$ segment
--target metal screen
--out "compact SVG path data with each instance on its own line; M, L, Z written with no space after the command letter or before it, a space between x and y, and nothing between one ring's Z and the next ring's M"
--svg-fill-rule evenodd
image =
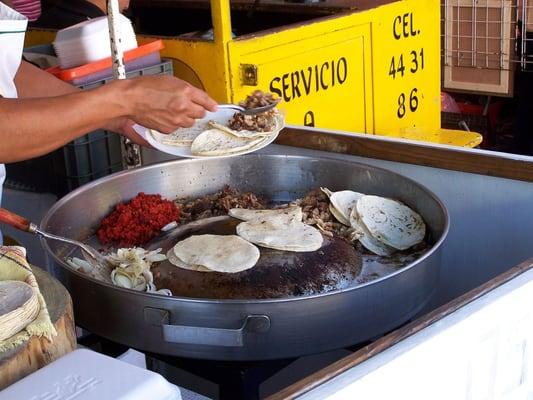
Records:
M519 30L520 39L518 43L519 47L520 63L522 70L529 71L533 71L533 0L520 0L518 10L518 21L520 21Z
M481 82L493 80L495 85L500 81L506 79L503 75L496 77L495 73L483 71L515 71L518 67L524 71L533 71L533 0L441 0L442 16L442 32L443 66L450 81L454 81L471 78L475 81L476 75ZM450 76L458 71L462 74L454 78ZM483 78L479 78L479 74L484 74Z

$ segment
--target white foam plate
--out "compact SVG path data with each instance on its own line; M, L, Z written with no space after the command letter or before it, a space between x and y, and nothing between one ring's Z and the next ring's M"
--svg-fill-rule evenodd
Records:
M13 384L0 392L0 400L31 399L58 399L92 400L96 399L131 400L181 400L182 398L179 388L171 384L160 375L155 373L103 355L95 352L83 349L78 349L62 357Z
M190 146L174 146L163 144L158 141L153 137L148 128L135 124L133 127L135 131L153 147L162 152L173 155L186 158L223 158L236 156L251 153L261 149L272 143L277 137L283 126L279 130L274 133L258 147L227 155L215 156L200 156L191 154ZM235 110L227 109L220 109L214 113L208 112L204 118L198 120L194 125L203 124L207 124L208 121L213 120L220 124L226 124L236 112Z

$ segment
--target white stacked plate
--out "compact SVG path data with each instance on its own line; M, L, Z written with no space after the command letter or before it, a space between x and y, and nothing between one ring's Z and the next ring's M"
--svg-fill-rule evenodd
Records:
M61 67L62 69L71 68L107 58L111 57L111 53L109 33L107 17L106 16L85 21L58 31L53 45ZM122 40L122 47L123 51L128 51L137 47L136 37L130 20L119 13L118 19L120 32L119 36Z

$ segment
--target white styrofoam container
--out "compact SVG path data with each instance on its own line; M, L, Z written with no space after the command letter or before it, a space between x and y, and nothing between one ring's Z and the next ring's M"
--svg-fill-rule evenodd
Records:
M108 34L108 21L106 15L81 22L57 31L56 35L55 42L62 44L75 43L81 39L89 38L101 35L102 34ZM128 18L121 14L120 13L117 17L119 23L121 27L127 27L131 26L131 22Z
M167 381L160 375L98 353L89 350L79 349L70 353L12 385L0 392L0 400L45 400L73 399L82 400L181 400L181 394L179 389Z
M108 22L105 16L84 21L58 31L53 44L56 53L58 57L61 68L66 69L111 57L111 53ZM137 42L133 27L130 20L121 14L118 15L119 28L123 51L131 50L137 47Z

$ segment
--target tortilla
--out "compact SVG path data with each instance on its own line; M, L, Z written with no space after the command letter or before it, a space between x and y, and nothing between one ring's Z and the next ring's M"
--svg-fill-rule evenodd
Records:
M256 145L263 142L264 138L263 137L256 139L246 139L233 136L217 129L211 129L201 133L191 144L191 152L193 155L206 156L217 156L233 154L253 148Z
M294 222L291 224L280 224L279 222L259 219L241 223L237 226L236 230L238 235L247 240L260 246L284 251L305 252L317 251L322 245L323 238L319 230L301 222Z
M397 250L381 242L377 239L373 237L367 228L364 224L359 218L356 207L354 207L350 216L351 227L360 235L358 240L366 249L375 254L382 256L390 256Z
M361 224L358 213L357 214L357 209L358 208L354 207L351 212L350 215L350 226L357 232L361 234L363 234L366 229L367 233L368 231L365 226L361 226Z
M0 281L0 340L4 340L14 335L29 325L38 316L40 309L40 303L36 291L27 283L20 281L7 280L5 281Z
M321 188L322 191L329 197L330 201L330 211L339 222L347 226L351 226L350 217L352 210L357 202L364 194L358 192L347 190L340 191L336 192L332 192L326 188Z
M399 250L405 250L419 243L424 239L426 230L425 224L421 216L407 206L395 200L377 196L363 196L357 203L356 207L359 221L366 227L371 235L382 243Z
M224 132L240 138L246 138L250 139L255 138L261 138L273 134L273 131L256 131L242 130L238 131L230 128L228 126L222 125L214 121L209 121L207 125L212 128L220 130Z
M179 128L173 132L169 134L164 134L159 132L155 130L150 130L150 132L156 141L166 145L179 146L190 146L194 139L206 130L206 125L205 121L197 120L193 126L188 128Z
M214 272L211 270L201 265L191 265L184 262L178 257L174 254L173 248L167 252L167 260L172 264L180 268L199 272Z
M271 136L266 136L259 139L256 144L255 144L247 150L252 152L265 146L265 142L273 141L272 140L272 136L270 135Z
M301 207L297 206L290 206L285 208L262 210L258 210L238 208L233 208L229 210L228 215L235 218L245 221L260 220L276 221L280 223L286 223L301 222L303 218L303 213Z
M342 213L339 211L330 203L329 208L329 210L334 217L337 221L344 225L346 225L346 220Z
M257 262L260 255L259 249L252 244L241 238L235 235L216 235L207 234L203 235L195 235L177 243L173 249L174 254L181 260L187 264L192 265L200 265L217 272L234 273L240 272L252 268Z

